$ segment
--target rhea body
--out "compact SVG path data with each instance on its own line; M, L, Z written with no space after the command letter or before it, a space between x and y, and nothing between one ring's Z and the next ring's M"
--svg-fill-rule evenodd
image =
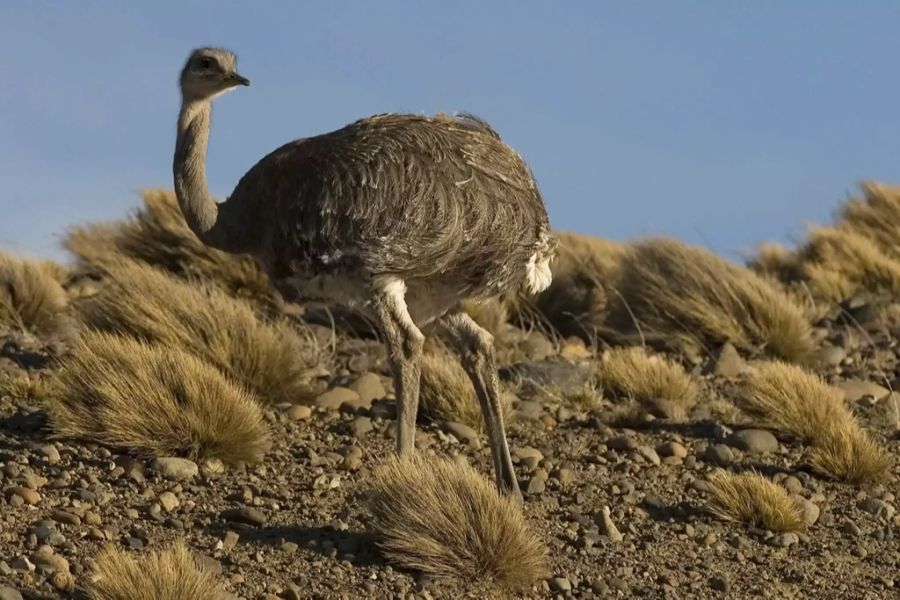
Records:
M555 243L540 194L527 164L485 123L473 117L378 115L360 120L334 132L287 143L260 160L241 179L226 202L217 204L209 194L204 171L213 97L249 81L236 73L236 57L225 49L201 48L191 54L181 74L182 103L174 161L175 192L187 223L202 241L221 250L254 256L283 295L293 300L319 300L347 305L372 316L382 333L394 379L398 421L397 449L401 453L413 452L423 337L420 329L431 324L446 331L473 383L482 408L498 486L507 493L520 496L502 421L492 336L463 312L459 303L466 298L482 299L523 288L535 294L548 286Z

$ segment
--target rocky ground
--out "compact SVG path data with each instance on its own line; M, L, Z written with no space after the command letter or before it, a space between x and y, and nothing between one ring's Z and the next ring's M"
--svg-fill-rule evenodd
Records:
M524 510L549 547L552 577L537 584L525 597L766 598L900 598L900 539L896 476L881 485L857 487L829 480L805 467L801 445L760 430L741 431L728 402L730 376L740 370L740 360L727 353L721 361L696 367L705 396L685 422L648 416L627 427L618 425L615 398L588 409L573 400L584 387L582 360L592 360L585 348L572 343L563 345L564 358L536 333L525 341L532 359L504 365L503 376L517 396L508 434L526 498ZM89 574L91 557L108 542L135 549L158 548L181 536L220 576L229 592L240 598L438 598L465 595L457 586L389 566L372 540L363 496L371 469L393 448L393 403L381 349L376 342L339 337L334 369L322 376L323 391L313 406L278 406L269 413L276 444L262 465L227 470L214 462L199 464L179 459L140 460L103 447L50 439L43 427L45 418L35 401L5 395L0 400L0 599L75 597ZM837 327L823 334L833 343L822 354L822 373L844 386L858 416L899 457L900 447L889 388L900 374L897 345L890 331L857 333ZM799 533L777 534L715 519L704 511L706 477L716 466L757 470L776 477L792 492L805 498L809 526ZM479 434L456 422L421 422L417 443L421 451L462 455L489 474L489 452ZM0 373L13 374L52 368L52 358L61 349L12 333L0 341ZM609 506L612 530L603 516Z

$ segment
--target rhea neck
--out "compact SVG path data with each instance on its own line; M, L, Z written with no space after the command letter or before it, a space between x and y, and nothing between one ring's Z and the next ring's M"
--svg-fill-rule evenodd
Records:
M240 240L243 227L235 228L236 223L229 223L227 202L221 205L217 204L209 192L206 177L206 158L212 109L212 98L192 98L185 96L183 100L178 120L177 138L173 164L175 191L178 202L187 224L202 242L210 246L232 252L242 252Z

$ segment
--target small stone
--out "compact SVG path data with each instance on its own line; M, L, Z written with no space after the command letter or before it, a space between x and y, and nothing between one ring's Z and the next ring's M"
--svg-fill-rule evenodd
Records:
M259 527L265 525L267 521L266 515L254 507L244 507L228 509L219 514L221 518L227 521L246 524Z
M779 446L778 442L774 435L768 431L759 429L744 429L733 433L726 441L730 445L744 451L757 454L769 454L777 451Z
M306 420L310 418L312 414L312 410L311 407L304 405L293 405L285 411L285 415L290 419L295 421Z
M553 591L562 592L568 592L572 590L571 582L567 578L561 577L557 577L552 579L550 584Z
M374 427L370 418L363 416L357 416L352 422L350 427L353 435L358 438L359 438L372 431Z
M893 517L896 511L895 507L881 499L869 497L862 500L858 503L858 507L862 510L882 519L889 522Z
M607 439L606 444L607 448L618 451L632 450L637 449L638 445L636 441L631 437L623 436Z
M799 494L803 489L803 484L797 477L793 476L787 476L782 482L782 484L789 493L794 494Z
M862 531L856 523L852 521L846 521L840 526L840 530L844 533L851 537L857 537L861 535Z
M40 502L41 498L40 494L36 490L21 486L14 486L6 488L5 492L8 497L12 496L20 498L25 504L34 505Z
M821 366L828 367L834 367L839 366L846 357L847 353L845 349L839 346L829 345L825 345L814 354L814 361Z
M161 457L155 459L153 463L153 469L165 478L176 480L190 480L197 476L199 472L199 468L197 463L187 459L175 457Z
M726 593L730 591L731 587L728 578L724 574L719 576L715 576L710 579L710 586L713 590Z
M539 476L535 475L529 479L526 492L530 495L536 495L541 494L545 491L546 485L545 480Z
M179 506L180 502L176 495L171 492L167 491L159 494L158 500L160 505L166 512L170 512Z
M567 485L575 481L576 477L576 474L574 470L567 468L560 468L557 474L557 479L561 485Z
M55 510L51 515L52 519L58 522L71 525L79 525L81 522L81 518L73 513L62 510Z
M330 410L338 410L343 403L346 402L359 400L359 394L354 390L344 387L335 387L318 396L315 401L317 407Z
M443 430L452 435L462 442L467 443L476 443L480 441L479 433L467 425L453 421L443 421Z
M728 446L721 444L715 444L710 446L709 446L704 454L704 459L708 462L721 466L726 466L732 464L734 461L734 455L732 451Z
M14 588L6 586L0 586L0 600L23 600L22 594Z
M731 343L726 342L720 349L716 359L710 370L710 372L716 375L728 378L736 377L743 373L746 369L746 363L735 348Z
M799 543L799 538L797 534L792 532L787 532L774 536L772 539L772 544L779 547L788 547Z
M687 457L688 453L687 448L683 445L677 442L668 442L657 446L656 451L659 456L666 457L675 457L683 459L683 458Z
M287 541L281 544L281 550L287 554L292 555L296 553L299 547L297 543Z
M222 541L222 548L226 551L230 551L236 546L238 542L240 537L238 533L231 531L227 531Z
M57 448L53 445L48 444L48 445L41 446L39 450L40 454L44 456L50 464L56 464L61 461L61 457L59 452Z
M647 446L640 446L637 448L637 452L646 459L652 464L657 466L661 464L661 460L659 456L655 450L651 447Z
M380 378L377 374L369 372L364 374L357 379L350 385L350 389L357 393L361 402L366 403L370 408L373 401L384 399L387 393L382 383Z
M877 402L882 400L890 395L889 390L875 383L858 379L848 379L836 383L835 386L843 392L845 400L852 403L857 402L867 397L871 397Z
M814 503L796 494L792 496L794 500L802 509L803 519L805 526L810 526L818 521L820 514L820 508Z
M600 522L600 530L611 542L616 543L623 541L623 536L616 527L611 518L610 510L608 506L604 506L602 510Z

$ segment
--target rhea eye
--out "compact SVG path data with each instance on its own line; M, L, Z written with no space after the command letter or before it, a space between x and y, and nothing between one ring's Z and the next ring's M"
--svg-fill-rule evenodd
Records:
M208 58L202 58L199 63L200 67L204 69L208 69L212 67L213 63L212 59Z

